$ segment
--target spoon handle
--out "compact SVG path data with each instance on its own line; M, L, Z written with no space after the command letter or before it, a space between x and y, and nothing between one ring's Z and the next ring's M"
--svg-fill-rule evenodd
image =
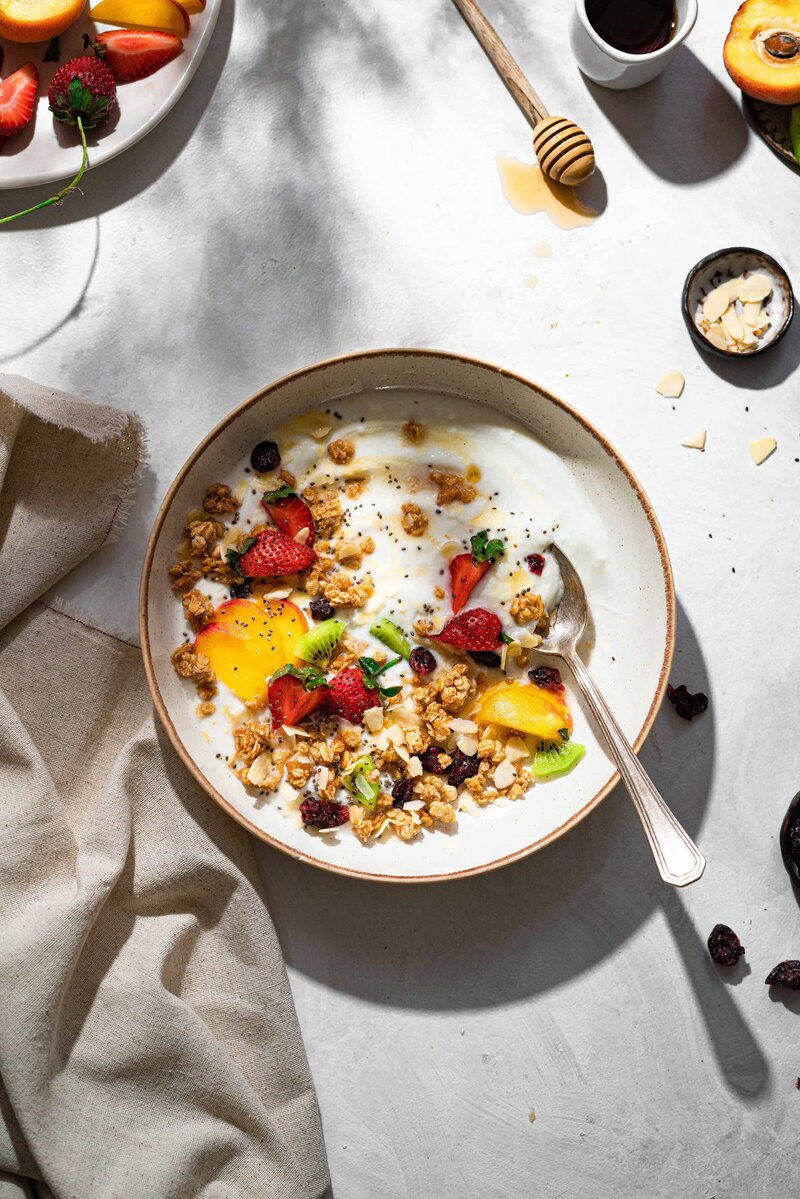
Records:
M706 859L682 827L661 796L639 761L602 695L579 657L573 652L565 658L607 740L609 748L639 816L662 879L675 886L685 886L698 880L705 869Z

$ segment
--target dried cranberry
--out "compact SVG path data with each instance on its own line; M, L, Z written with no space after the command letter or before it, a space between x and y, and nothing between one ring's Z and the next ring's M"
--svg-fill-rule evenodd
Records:
M347 806L334 801L320 800L310 796L300 804L300 813L304 825L311 825L323 829L334 828L349 821L349 810Z
M392 789L393 807L398 808L403 808L405 804L413 798L414 790L413 792L414 785L412 779L404 779L395 783Z
M492 651L470 651L469 655L477 664L485 666L488 668L499 668L501 664L501 659L500 655Z
M332 617L334 610L329 600L324 595L311 600L310 605L310 611L314 620L319 621L323 621Z
M248 598L251 594L252 589L250 579L244 579L244 580L232 583L230 587L231 597L241 599Z
M459 787L465 780L478 774L480 764L477 755L467 756L460 749L456 748L452 756L452 764L448 771L448 783L454 787Z
M436 660L431 651L423 647L416 647L411 652L409 658L409 663L413 671L419 675L425 675L430 673L436 668Z
M277 442L266 440L257 444L253 449L250 456L251 467L259 473L265 473L277 469L281 462L281 456Z
M419 756L424 770L433 774L443 774L448 768L448 764L442 762L442 757L449 757L444 750L439 747L431 746Z
M708 948L712 958L719 965L725 967L733 967L744 954L745 950L738 937L729 926L722 924L716 924L708 937Z
M691 720L706 710L709 702L708 698L704 693L700 692L693 694L688 691L685 685L681 685L675 688L668 684L667 695L670 702L678 715L687 720Z
M784 986L794 990L800 990L800 960L785 960L776 965L765 980L766 984L772 986Z
M537 576L541 575L546 564L544 556L538 553L531 553L526 559L526 563L531 573Z
M564 687L560 673L557 668L551 667L538 667L528 671L528 676L532 682L541 688L555 692L564 692Z

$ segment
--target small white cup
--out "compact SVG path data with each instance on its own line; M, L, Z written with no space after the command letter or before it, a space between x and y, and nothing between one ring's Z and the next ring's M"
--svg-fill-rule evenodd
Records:
M575 0L575 7L572 14L570 32L571 46L579 67L588 78L605 87L618 90L630 89L643 85L658 76L665 68L669 59L691 32L698 15L698 0L677 0L677 27L671 40L662 48L646 54L632 54L618 50L600 38L590 23L586 13L586 0Z

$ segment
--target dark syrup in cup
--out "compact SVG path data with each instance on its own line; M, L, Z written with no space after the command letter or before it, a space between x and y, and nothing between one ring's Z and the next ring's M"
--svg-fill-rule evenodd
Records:
M647 54L662 48L670 42L677 28L677 11L673 0L586 0L586 12L588 20L599 37L617 50L632 54Z

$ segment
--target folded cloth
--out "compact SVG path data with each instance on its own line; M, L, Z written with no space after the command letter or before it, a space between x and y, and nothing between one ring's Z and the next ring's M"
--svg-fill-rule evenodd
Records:
M313 1199L328 1193L327 1171L316 1101L278 942L266 910L248 836L198 788L155 723L137 648L53 607L45 593L62 575L119 531L129 506L142 453L142 435L136 418L0 374L0 1065L0 1199L52 1195L59 1199Z

